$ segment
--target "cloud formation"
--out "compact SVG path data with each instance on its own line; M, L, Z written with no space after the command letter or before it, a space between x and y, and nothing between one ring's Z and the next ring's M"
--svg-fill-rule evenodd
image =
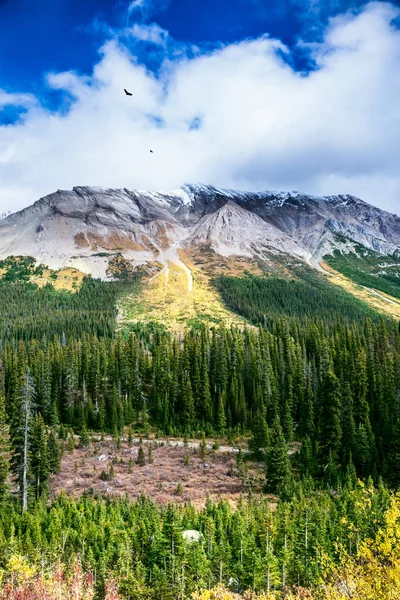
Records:
M279 41L266 36L222 47L206 53L191 48L189 54L166 43L168 35L155 25L133 27L129 50L118 34L104 44L90 78L72 72L51 74L47 76L48 87L63 93L68 108L53 114L37 101L22 102L26 111L16 124L0 127L0 211L20 208L57 189L67 189L77 185L91 185L169 190L189 181L251 190L272 189L294 189L316 194L335 193L352 193L378 206L400 213L400 32L393 23L400 13L392 4L371 3L359 14L349 13L331 20L321 42L308 47L317 68L306 75L289 67L289 50ZM166 55L157 75L147 69L139 57L150 42ZM123 87L133 92L133 97L125 97ZM22 103L20 95L6 102ZM5 97L0 90L0 106Z

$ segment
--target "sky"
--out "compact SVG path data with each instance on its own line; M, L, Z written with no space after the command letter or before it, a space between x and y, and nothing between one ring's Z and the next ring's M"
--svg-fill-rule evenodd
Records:
M80 185L135 188L165 191L196 182L246 190L297 190L312 194L350 193L391 212L400 213L400 2L364 2L353 0L105 0L0 0L0 212L17 210L54 191ZM124 87L134 95L124 96Z

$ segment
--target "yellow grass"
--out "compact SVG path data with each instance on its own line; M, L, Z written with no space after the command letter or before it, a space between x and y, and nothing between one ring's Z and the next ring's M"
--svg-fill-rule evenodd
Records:
M375 290L371 290L355 283L351 280L333 269L326 263L322 261L321 266L331 282L342 287L347 291L370 306L374 309L395 318L400 319L400 300L385 293Z
M133 323L140 321L156 321L175 331L181 331L196 318L210 326L223 322L227 324L236 324L244 327L245 321L225 308L218 293L211 284L207 275L193 264L185 253L179 251L180 258L193 274L193 289L189 291L189 281L187 272L178 265L168 261L168 271L162 272L147 283L139 298L134 295L126 297L121 303L121 311L120 322Z

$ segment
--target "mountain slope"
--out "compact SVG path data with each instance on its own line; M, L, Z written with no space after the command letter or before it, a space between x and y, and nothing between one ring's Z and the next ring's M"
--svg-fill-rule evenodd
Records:
M361 260L360 248L396 265L400 255L400 218L370 205L357 198L347 195L319 197L297 193L271 192L250 193L231 190L223 190L203 185L188 185L169 193L122 189L105 189L93 187L76 187L71 191L58 191L37 201L31 206L0 221L0 259L10 256L31 256L52 269L71 268L105 279L112 279L140 267L148 274L156 294L163 295L162 307L176 301L169 294L175 284L179 289L175 296L188 297L183 314L196 314L195 292L201 282L210 292L209 279L217 271L237 275L249 270L256 274L267 272L290 277L292 266L307 264L321 270L322 259L344 274L338 256L351 257L354 282L362 285L365 261ZM391 272L391 286L396 288L398 274ZM386 262L377 259L377 265Z
M317 264L321 257L344 245L337 237L355 242L379 253L389 255L400 253L400 218L372 206L352 196L313 197L295 193L248 193L217 189L209 186L187 186L172 193L157 193L133 190L77 187L70 191L59 191L39 200L31 206L0 221L0 257L16 254L30 255L53 267L73 266L91 274L106 277L109 255L120 252L135 265L160 260L160 247L165 249L173 245L184 248L210 243L214 251L224 256L234 255L258 258L279 252Z

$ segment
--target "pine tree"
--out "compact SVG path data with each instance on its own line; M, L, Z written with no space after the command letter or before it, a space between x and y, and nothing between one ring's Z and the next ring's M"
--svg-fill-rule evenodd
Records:
M268 454L269 445L270 443L268 427L265 418L261 412L258 410L254 418L251 432L251 436L249 440L249 450L257 460L264 460Z
M316 468L315 453L315 447L308 435L302 442L301 448L299 456L300 470L300 474L304 477L311 477L315 475Z
M6 416L4 398L1 387L1 379L0 381L0 505L6 494L7 490L8 467L9 463L8 457L9 443L8 425L6 420ZM1 362L0 364L0 371L1 369Z
M202 360L200 379L199 407L199 417L202 422L207 423L212 423L212 402L211 398L206 354L204 353Z
M37 501L41 497L47 492L48 480L50 472L50 468L45 427L42 415L38 414L33 419L30 434L30 474L32 482L32 487Z
M204 462L206 460L208 453L207 445L206 440L204 432L202 435L202 439L200 443L199 450L200 448L200 454L201 460Z
M142 443L140 444L138 452L138 456L137 463L139 466L145 466L146 463L145 456Z
M84 425L81 430L81 433L79 439L79 445L83 447L87 446L90 444L90 440L88 432L86 426Z
M190 431L194 425L195 421L195 410L193 397L191 383L188 373L184 374L184 380L182 394L182 402L183 406L182 413L182 420L186 430Z
M274 424L270 436L270 446L266 462L267 484L267 490L271 492L279 494L285 481L287 480L291 472L287 444L279 421L277 420Z
M319 441L320 455L321 459L325 466L328 462L329 456L332 461L337 461L338 455L341 445L342 434L341 419L341 411L340 388L339 380L330 366L322 375L322 379L320 392L321 400Z
M218 400L218 404L216 416L216 426L217 430L219 433L223 433L226 427L226 422L225 407L226 397L225 393L223 393L219 396Z
M13 409L13 416L11 429L12 467L18 481L20 492L22 509L24 513L28 506L29 466L30 433L35 395L35 390L29 367L27 367L18 388Z
M59 443L56 436L55 432L52 430L49 435L47 440L47 444L49 464L49 470L52 475L60 471L61 463L61 451Z

